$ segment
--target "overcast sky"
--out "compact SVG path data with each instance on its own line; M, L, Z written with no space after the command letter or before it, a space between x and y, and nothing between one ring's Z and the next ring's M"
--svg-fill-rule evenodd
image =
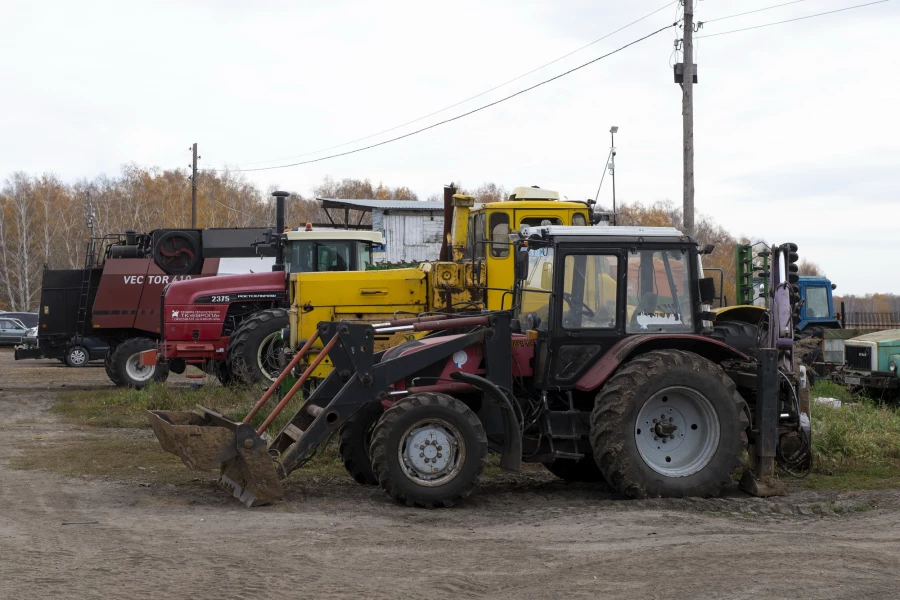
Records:
M199 142L203 168L267 166L388 129L484 91L565 54L665 5L664 0L383 2L194 0L190 2L4 1L0 53L0 178L18 169L31 173L54 172L67 180L117 173L124 162L182 168L190 162L189 144ZM737 234L799 243L801 255L819 263L843 293L900 292L900 62L896 49L900 20L900 0L873 6L771 27L698 40L699 85L695 89L696 208ZM681 101L669 67L676 31L670 29L598 63L485 111L379 148L310 165L246 174L264 190L272 185L307 192L327 175L410 186L423 200L452 180L473 187L490 180L508 187L538 184L572 198L594 197L609 149L609 127L617 124L617 199L626 202L681 201ZM676 4L557 63L474 100L404 128L338 150L347 150L400 134L493 101L619 47L676 20ZM771 10L709 23L697 35L707 35L855 5L867 0L807 0ZM696 20L709 20L779 4L785 0L701 0L696 8ZM608 204L612 194L608 176L600 196Z

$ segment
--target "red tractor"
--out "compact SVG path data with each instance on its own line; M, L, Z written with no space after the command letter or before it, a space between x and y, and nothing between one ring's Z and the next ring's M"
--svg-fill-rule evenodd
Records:
M759 496L780 493L774 474L775 462L793 473L811 466L808 409L793 368L790 287L795 271L796 245L773 246L773 265L783 265L789 280L782 282L778 267L772 269L774 295L753 358L710 336L714 328L708 304L715 295L713 279L703 277L699 250L692 239L671 228L551 227L526 228L513 240L516 251L516 298L514 310L413 318L386 323L322 322L317 336L303 344L283 373L242 422L235 422L208 408L196 413L152 411L147 416L163 448L178 455L190 468L221 468L221 481L246 505L269 503L282 496L281 480L308 461L333 434L339 436L343 455L356 461L354 477L363 482L380 484L391 497L410 506L449 506L470 496L483 472L489 451L500 453L502 469L517 471L523 462L539 462L564 480L604 481L627 497L714 496L732 482L749 441L756 466L746 472L741 487ZM326 354L335 368L275 436L269 437L266 430ZM258 419L258 411L319 339L325 346L267 418ZM374 336L400 329L434 332L383 352L373 353Z

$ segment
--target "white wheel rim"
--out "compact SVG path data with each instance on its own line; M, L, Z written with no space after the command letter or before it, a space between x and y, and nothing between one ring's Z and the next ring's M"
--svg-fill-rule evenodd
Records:
M140 353L136 353L129 357L125 365L126 374L134 381L139 382L143 382L151 379L157 366L145 366L141 364Z
M645 401L638 414L634 430L636 446L641 457L650 468L666 477L687 477L704 469L713 458L719 445L720 425L714 406L706 396L694 389L681 386L672 386L661 390Z
M398 457L401 468L406 477L418 485L426 487L434 487L446 484L458 475L465 461L466 449L463 439L456 427L443 419L426 419L417 422L407 429L403 435L398 450Z

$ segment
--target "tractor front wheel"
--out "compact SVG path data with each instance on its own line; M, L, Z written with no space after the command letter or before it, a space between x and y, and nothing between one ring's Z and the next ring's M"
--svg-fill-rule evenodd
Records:
M742 453L747 443L748 419L745 402L738 393L734 383L719 366L698 355L680 350L659 350L640 355L619 368L618 372L606 382L598 395L591 416L591 440L596 461L607 480L618 492L630 497L707 497L719 494L742 464Z
M140 353L147 350L152 350L156 348L156 344L152 339L141 337L128 339L117 346L112 355L107 372L114 371L118 379L117 384L137 389L142 389L152 382L162 382L167 379L169 372L168 365L163 363L147 366L141 364Z
M392 498L407 505L424 507L451 506L472 494L487 462L488 446L486 433L476 414L462 402L445 394L435 393L420 393L407 396L385 411L374 430L370 448L370 458L373 470L379 482Z

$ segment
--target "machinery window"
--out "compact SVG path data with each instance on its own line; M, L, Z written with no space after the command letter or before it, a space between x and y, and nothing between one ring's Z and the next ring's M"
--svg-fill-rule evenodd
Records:
M373 264L372 251L372 244L361 242L357 242L357 270L366 270L367 265Z
M491 257L504 258L508 256L510 251L509 228L509 214L502 212L493 212L490 217L491 237L492 241L491 248Z
M485 217L484 213L480 213L475 216L474 223L475 224L474 233L475 257L479 259L484 259L486 254L485 243L486 238L485 225Z
M562 225L562 220L554 217L549 218L547 217L526 217L520 219L519 224L520 228L524 226L532 227L552 225Z
M522 291L521 304L519 308L519 317L523 318L533 313L541 320L536 329L546 329L549 315L549 308L550 294L552 290L552 271L554 254L552 248L538 248L528 250L529 260L529 275L522 283Z
M351 269L351 263L352 251L351 246L354 242L345 241L333 242L293 242L291 250L290 273L337 271L347 271Z
M574 213L572 220L572 226L586 226L586 220L584 214L580 213Z
M627 322L626 331L630 333L685 332L693 330L692 317L691 278L688 252L679 249L656 251L647 250L629 253L628 258L627 285Z
M827 318L831 316L828 304L827 291L824 286L806 287L806 318Z
M611 329L616 327L616 313L618 270L618 257L614 255L584 254L570 254L565 257L564 266L564 288L562 310L562 326L567 329Z

